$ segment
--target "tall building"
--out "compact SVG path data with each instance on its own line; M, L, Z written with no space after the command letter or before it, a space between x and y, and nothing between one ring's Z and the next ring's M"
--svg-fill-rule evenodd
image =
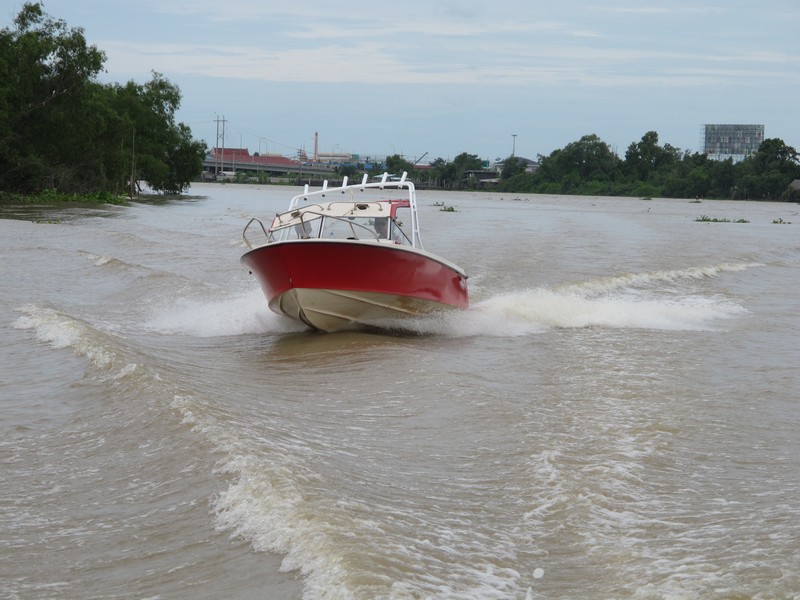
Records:
M737 162L756 152L764 139L764 124L705 124L703 128L702 144L703 152L711 158L722 160L730 158Z

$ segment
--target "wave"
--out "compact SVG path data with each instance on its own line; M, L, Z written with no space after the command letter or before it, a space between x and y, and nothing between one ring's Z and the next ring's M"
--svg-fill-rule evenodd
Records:
M91 366L103 373L100 379L115 380L123 379L137 372L140 365L135 361L130 360L120 348L116 348L111 335L103 332L82 320L51 308L30 304L18 309L23 314L10 325L17 329L35 329L37 340L47 344L56 349L71 348L76 355L86 358Z
M109 265L124 268L128 268L145 269L140 265L134 265L123 261L117 258L102 255L98 255L91 252L83 251L79 251L79 254L83 255L87 260L91 261L94 265L99 267Z
M143 326L148 330L165 334L184 334L199 337L211 337L266 333L285 333L302 331L306 328L270 311L260 290L256 288L248 292L204 300L191 297L173 299L152 308Z
M764 263L756 262L738 262L736 263L724 263L712 266L693 267L677 270L664 270L641 273L626 273L620 275L600 278L581 283L562 286L556 289L561 292L572 292L582 295L607 293L621 289L645 287L667 283L672 284L682 281L712 278L722 273L738 272L757 267L763 267Z
M263 458L264 440L251 441L216 410L205 403L203 390L181 384L170 372L170 365L160 361L157 369L150 368L153 358L137 352L126 340L65 312L52 307L30 304L17 309L21 314L10 326L34 332L38 341L58 350L67 349L88 362L85 377L130 391L107 395L118 399L137 414L141 408L138 398L155 398L158 406L167 393L171 401L163 407L180 414L183 424L212 444L217 454L223 454L216 472L235 480L213 499L216 526L250 541L255 550L268 550L284 554L283 570L301 569L308 577L306 584L318 589L343 589L343 572L335 567L338 557L337 546L324 529L319 529L313 522L304 528L304 519L297 515L303 511L302 474L308 471L303 452L294 452L297 448L278 445L278 454ZM208 335L221 332L230 333L243 327L234 320L213 324L214 320L239 308L249 313L244 329L258 328L256 313L268 314L262 297L259 293L215 301L181 300L162 310L159 316L168 328ZM327 551L319 552L321 540ZM281 322L277 315L268 319Z
M459 337L485 335L505 337L531 335L554 329L600 327L619 329L629 328L678 331L703 331L716 329L720 322L748 313L746 309L734 301L717 294L705 295L683 293L677 284L682 281L712 278L722 273L739 271L763 265L759 263L727 263L721 265L644 273L631 273L560 286L555 288L540 287L498 294L475 304L466 312L440 314L430 318L419 319L397 326L416 333L449 335Z
M261 440L254 449L252 442L231 428L208 411L192 395L175 395L171 407L183 415L183 423L202 436L223 456L218 463L217 472L231 480L227 488L217 494L212 503L217 530L230 532L231 536L246 540L257 551L267 551L282 555L281 572L300 570L304 576L304 587L308 590L346 590L346 571L338 566L340 554L329 529L321 519L305 518L306 504L302 487L304 476L308 476L308 469L296 448L283 449L266 458L262 457L264 446L272 446L265 440Z
M499 295L483 301L462 313L447 313L405 322L392 323L398 328L418 334L433 334L460 337L487 335L501 337L523 336L541 333L554 329L570 329L594 327L603 327L615 329L646 329L672 331L705 331L717 329L719 322L747 313L747 309L736 303L725 299L688 296L676 299L643 299L634 295L592 298L542 288L526 291Z
M544 290L499 296L482 303L458 325L467 327L467 331L476 329L496 335L522 335L554 328L577 328L596 327L671 330L711 330L715 322L746 312L744 308L730 301L698 297L687 297L676 299L645 299L624 296L589 298L574 294Z

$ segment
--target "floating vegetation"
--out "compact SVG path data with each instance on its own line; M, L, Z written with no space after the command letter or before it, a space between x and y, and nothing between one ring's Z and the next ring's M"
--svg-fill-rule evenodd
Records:
M456 212L456 210L454 206L447 206L441 205L440 211L445 212Z
M772 221L773 224L791 224L791 222L790 221L786 221L781 218L779 218Z
M736 223L748 223L750 221L742 218L732 221L730 219L711 217L703 215L694 220L697 222L723 223L733 222Z

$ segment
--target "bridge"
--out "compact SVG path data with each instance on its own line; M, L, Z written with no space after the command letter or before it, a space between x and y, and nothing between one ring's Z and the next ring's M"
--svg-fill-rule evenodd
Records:
M238 148L213 148L203 162L202 181L228 180L233 179L237 173L245 173L250 176L259 178L264 177L272 179L300 179L317 180L330 177L335 171L334 167L328 164L311 163L297 160L276 154L255 154L251 155L248 149Z

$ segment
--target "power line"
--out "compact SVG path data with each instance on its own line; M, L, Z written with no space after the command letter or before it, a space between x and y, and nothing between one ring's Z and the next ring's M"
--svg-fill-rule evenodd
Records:
M273 145L283 147L292 150L293 152L297 150L298 146L294 145L285 144L271 139L259 134L253 132L238 128L234 124L230 124L238 133L247 135L260 140L262 139Z

